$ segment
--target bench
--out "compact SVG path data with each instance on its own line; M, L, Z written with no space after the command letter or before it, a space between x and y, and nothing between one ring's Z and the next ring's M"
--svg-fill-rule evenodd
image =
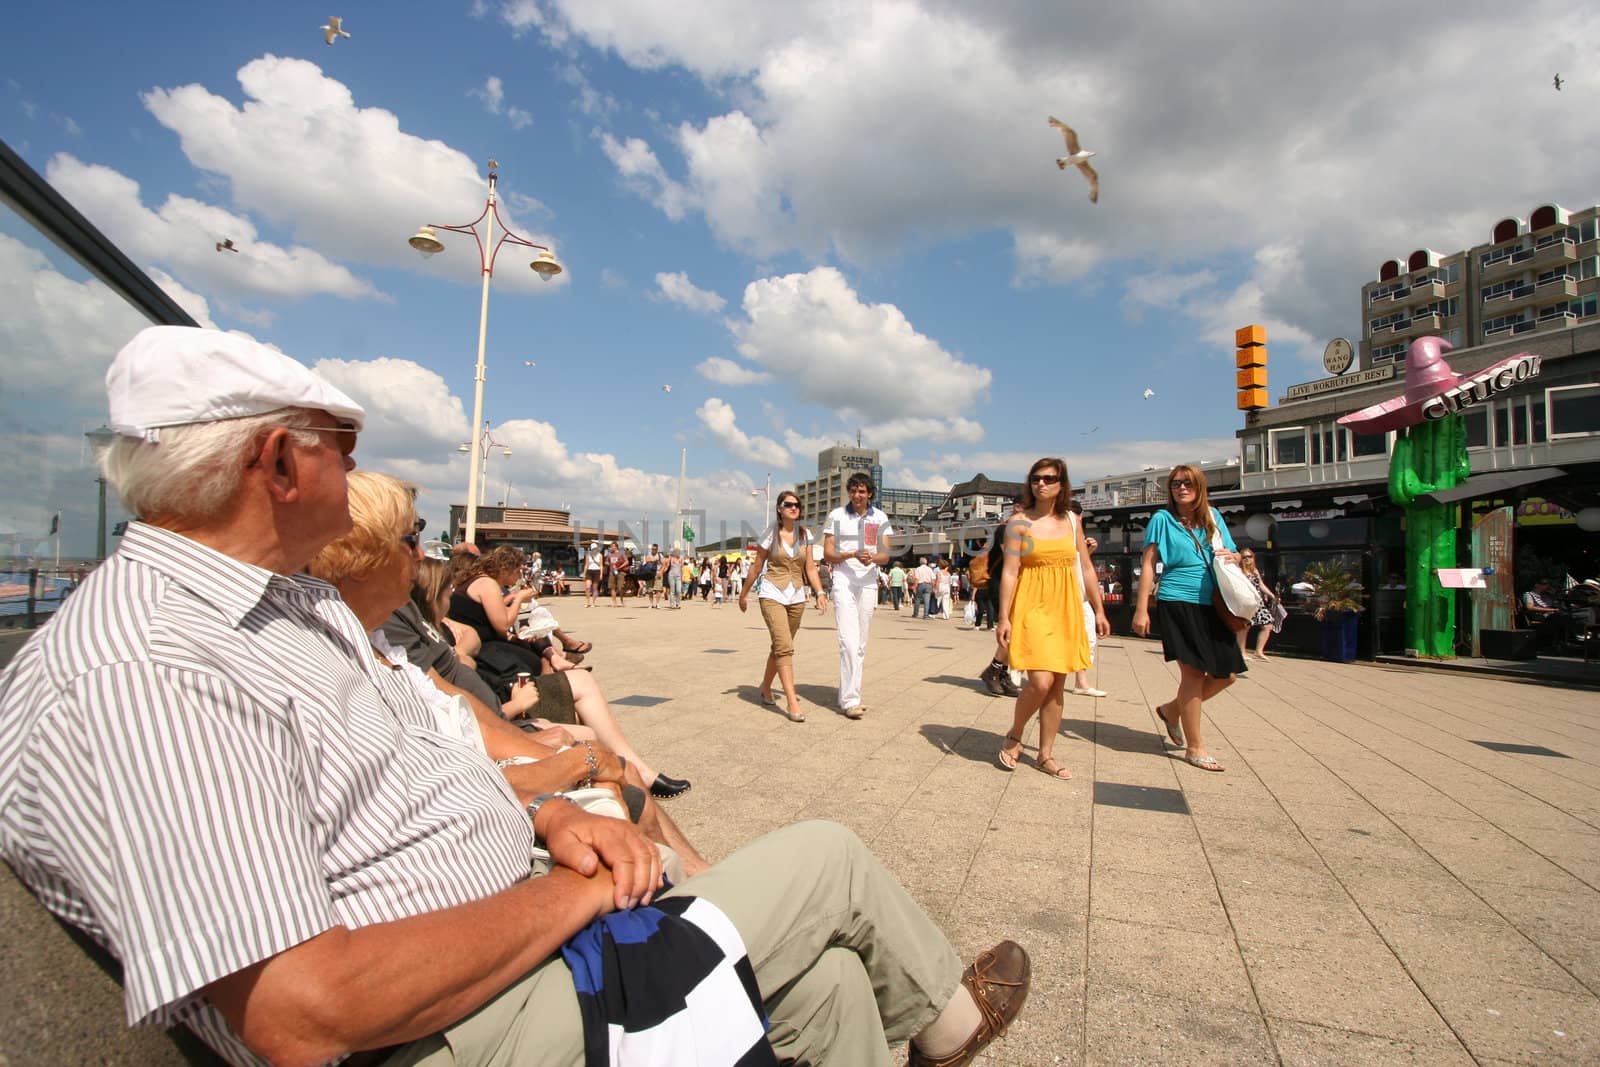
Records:
M54 919L4 863L0 863L0 1064L88 1064L139 1067L222 1064L220 1058L184 1028L165 1031L157 1027L127 1028L118 964L84 934Z

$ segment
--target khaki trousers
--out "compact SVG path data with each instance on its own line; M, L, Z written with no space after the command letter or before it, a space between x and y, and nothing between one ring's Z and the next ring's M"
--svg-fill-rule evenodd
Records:
M727 914L743 938L772 1024L768 1036L781 1062L797 1064L890 1065L889 1043L907 1040L934 1019L958 988L962 966L943 935L855 835L838 824L808 821L767 834L667 895L688 894L708 899ZM473 1067L573 1066L584 1060L581 1026L571 972L557 955L470 1016L444 1031L402 1047L386 1063L386 1067L469 1065Z
M766 598L759 598L759 607L771 639L770 654L773 658L792 657L794 652L794 637L800 628L806 606L805 602L786 604Z

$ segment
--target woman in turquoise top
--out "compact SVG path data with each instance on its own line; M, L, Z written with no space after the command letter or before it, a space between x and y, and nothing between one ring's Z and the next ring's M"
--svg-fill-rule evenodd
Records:
M1185 747L1185 760L1206 771L1223 771L1222 765L1207 753L1201 739L1202 704L1233 683L1234 677L1246 669L1237 640L1220 619L1211 602L1215 587L1212 569L1213 556L1236 560L1236 545L1217 512L1209 505L1205 477L1198 468L1183 464L1173 468L1168 479L1168 508L1154 514L1146 530L1132 631L1141 637L1150 631L1149 603L1152 577L1158 558L1163 568L1155 604L1165 660L1178 662L1180 681L1175 699L1156 708L1173 743ZM1213 548L1213 533L1222 543L1221 549Z

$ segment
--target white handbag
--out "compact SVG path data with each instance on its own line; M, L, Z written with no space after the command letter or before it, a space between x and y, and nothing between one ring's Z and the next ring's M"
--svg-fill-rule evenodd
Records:
M1214 530L1212 536L1213 559L1212 566L1217 588L1228 610L1242 619L1251 619L1261 607L1261 599L1254 585L1236 562L1226 561L1216 554L1227 549L1220 536L1220 530Z

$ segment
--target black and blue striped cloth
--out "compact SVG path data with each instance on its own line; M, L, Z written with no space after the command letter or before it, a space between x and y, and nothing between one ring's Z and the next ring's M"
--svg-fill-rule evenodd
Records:
M765 1035L769 1024L741 936L726 915L704 898L674 897L602 917L571 938L561 950L574 978L584 1033L586 1067L775 1067L777 1060Z

